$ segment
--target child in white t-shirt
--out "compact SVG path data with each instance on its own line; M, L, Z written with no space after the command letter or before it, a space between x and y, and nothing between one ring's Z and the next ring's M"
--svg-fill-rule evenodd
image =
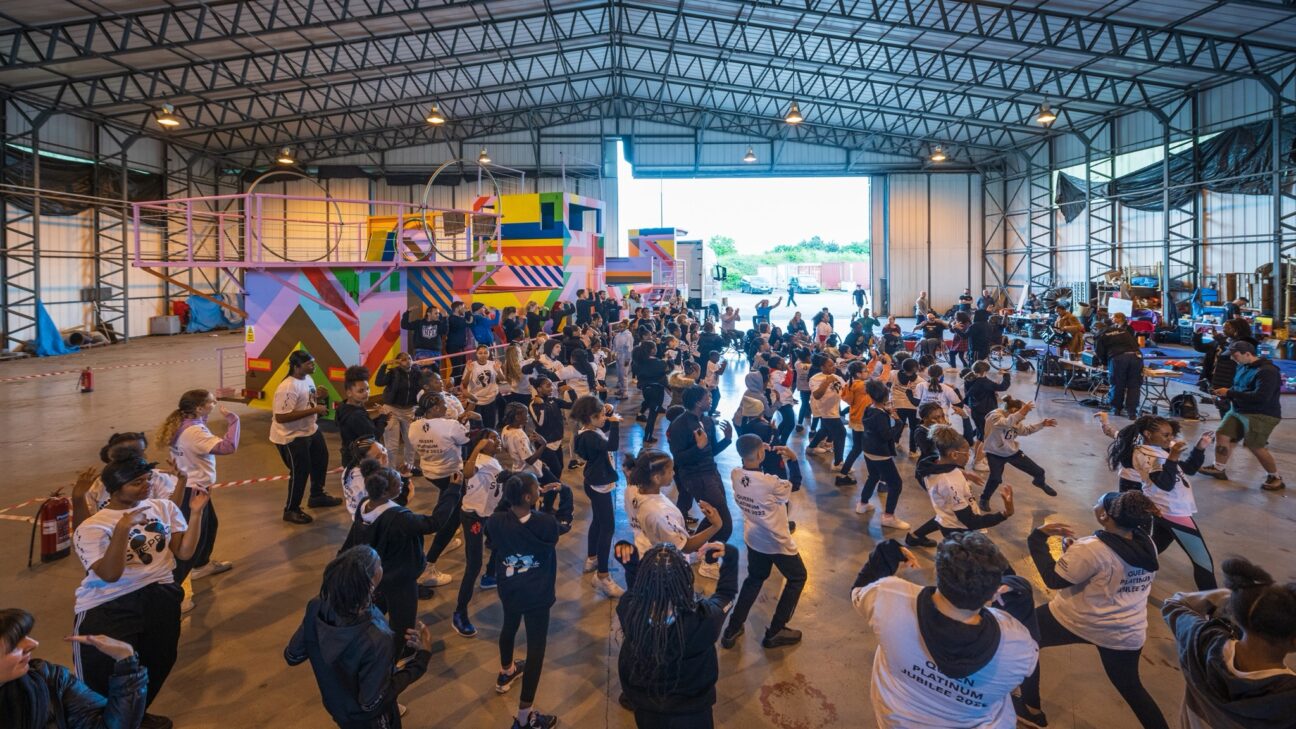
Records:
M1030 614L1030 584L1021 578L1005 574L1010 565L990 539L979 532L958 532L940 545L936 560L936 586L926 588L893 575L902 567L918 568L915 556L892 539L878 545L858 574L851 593L853 603L877 639L870 684L870 697L876 726L882 729L948 729L952 727L975 727L979 729L1013 729L1018 723L1009 695L1032 672L1038 661L1038 646L1018 617ZM994 605L1001 602L1023 607L1018 613Z
M465 571L461 580L456 606L452 616L452 628L463 637L472 637L477 633L466 612L478 577L481 573L484 548L484 525L502 498L504 469L495 457L500 451L499 435L492 429L482 429L475 433L463 470L465 487L462 503L461 520L465 554ZM495 568L493 551L486 572L481 578L481 589L495 588Z
M498 422L501 399L500 394L500 381L504 378L499 363L490 359L490 349L484 345L478 345L476 352L476 359L466 365L461 382L464 390L475 405L475 411L482 416L482 427L495 428Z
M1002 512L982 513L977 510L977 501L970 488L969 481L980 482L982 477L964 469L970 454L970 445L952 426L943 425L930 428L930 436L935 448L935 458L923 459L915 469L915 475L927 490L936 516L906 536L905 543L913 547L932 547L937 546L927 535L938 530L945 536L962 531L984 529L1001 523L1014 513L1012 488L1005 485L999 492L1003 505Z
M614 546L613 555L623 565L628 590L633 585L640 557L654 545L663 542L672 544L686 554L693 554L721 528L722 524L718 511L710 504L699 502L699 507L706 516L708 527L693 534L688 533L683 514L674 502L661 492L662 488L671 483L674 477L673 459L665 452L654 449L644 449L637 458L626 454L623 463L623 470L626 474L625 511L634 535L633 542L620 541Z
M786 581L761 644L767 649L800 643L802 632L788 627L807 579L807 572L789 529L787 507L793 488L791 482L763 472L762 465L769 447L758 435L749 433L738 437L736 446L744 465L731 471L731 483L734 500L744 514L744 537L747 547L748 571L726 628L721 637L721 646L731 649L745 630L744 623L772 568L777 568Z

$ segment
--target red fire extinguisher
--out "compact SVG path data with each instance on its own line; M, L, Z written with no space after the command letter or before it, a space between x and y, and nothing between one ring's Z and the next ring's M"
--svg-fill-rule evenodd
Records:
M29 546L28 568L32 566L35 533L39 530L40 536L41 562L50 562L66 557L71 552L72 534L71 524L72 504L70 499L62 495L62 488L54 492L42 504L38 510L33 527L32 542Z
M93 392L93 374L90 368L86 367L81 371L79 381L79 388L81 393L88 393Z

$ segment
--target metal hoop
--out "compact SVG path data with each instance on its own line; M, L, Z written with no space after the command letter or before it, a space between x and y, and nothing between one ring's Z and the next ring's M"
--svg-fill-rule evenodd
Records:
M468 239L469 257L459 258L440 249L433 231L428 224L428 214L432 209L430 205L430 196L436 180L445 169L452 165L476 165L479 173L478 182L480 182L483 171L492 189L492 196L497 206L501 195L501 189L498 181L488 167L477 162L467 162L463 160L454 159L445 162L435 169L425 186L419 213L419 221L429 244L429 249L426 255L419 257L412 257L408 260L421 261L428 260L428 256L435 255L449 262L470 262L475 260L472 254L472 240ZM475 211L468 210L467 214L468 218L466 229L471 230L471 222Z
M271 177L279 175L292 175L315 184L324 194L326 200L333 208L337 215L338 224L336 239L332 241L332 246L325 251L320 258L300 260L287 258L271 250L262 243L259 243L263 252L267 252L280 260L290 262L317 262L330 260L336 252L340 250L343 232L341 226L343 219L339 205L331 197L327 189L316 179L297 169L286 168L268 170L253 181L246 191L247 196L252 195L257 185ZM325 224L327 228L330 225L326 210ZM284 204L286 215L287 203L285 199Z

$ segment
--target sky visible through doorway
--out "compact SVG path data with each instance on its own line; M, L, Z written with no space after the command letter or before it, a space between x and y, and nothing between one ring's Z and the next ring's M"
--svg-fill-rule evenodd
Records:
M627 229L654 227L673 227L687 229L689 238L705 240L716 234L732 237L740 254L762 253L780 244L795 244L815 236L844 245L869 239L869 177L782 177L766 178L634 179L630 165L621 153L618 163L619 251L627 250Z

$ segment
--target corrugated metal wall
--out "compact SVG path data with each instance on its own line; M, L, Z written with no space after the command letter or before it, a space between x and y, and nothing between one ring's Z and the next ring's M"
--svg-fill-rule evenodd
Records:
M982 287L981 245L982 205L982 176L975 174L951 173L888 174L883 185L876 177L873 186L874 241L883 241L885 252L874 244L877 286L884 280L889 293L890 313L908 317L920 292L927 291L934 309L942 311L957 303L957 297L965 287L975 291Z

